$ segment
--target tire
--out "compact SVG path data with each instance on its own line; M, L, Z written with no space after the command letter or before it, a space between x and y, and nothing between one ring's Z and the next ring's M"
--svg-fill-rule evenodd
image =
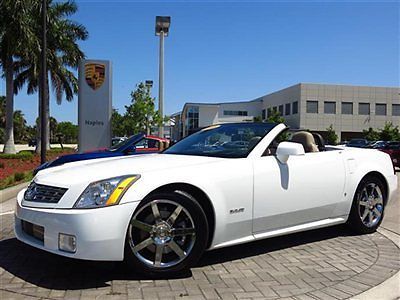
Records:
M143 200L133 214L127 230L125 246L125 259L130 269L147 275L154 276L167 274L169 275L186 270L195 264L201 256L206 247L208 238L208 226L207 219L203 210L196 200L190 196L183 193L175 193L165 193L155 194Z
M357 188L353 201L348 221L350 228L356 232L362 234L366 234L375 232L382 222L384 215L384 206L386 202L386 193L385 186L381 179L375 176L368 175L362 179Z

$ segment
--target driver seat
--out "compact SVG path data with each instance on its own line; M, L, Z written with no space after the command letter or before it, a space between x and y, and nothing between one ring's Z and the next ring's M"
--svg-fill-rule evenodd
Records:
M306 153L319 152L318 146L316 145L315 140L313 136L310 132L302 131L294 133L291 139L291 142L294 142L302 144Z

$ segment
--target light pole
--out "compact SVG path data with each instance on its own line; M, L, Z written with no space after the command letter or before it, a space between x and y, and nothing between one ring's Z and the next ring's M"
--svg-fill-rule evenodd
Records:
M47 46L47 0L42 0L42 38L41 61L41 74L40 91L41 97L40 99L41 103L40 107L42 108L40 112L41 118L40 122L41 128L40 132L41 136L41 162L42 164L46 162L47 133L48 129L47 124L46 104L47 94L46 96L47 90L47 79L46 81L47 72L46 56Z
M159 127L159 136L164 138L164 126L163 122L164 116L163 105L164 105L163 101L164 91L164 37L168 36L169 32L170 22L171 19L170 16L156 16L156 21L155 32L156 36L160 36L159 60L159 113L162 119L162 123Z

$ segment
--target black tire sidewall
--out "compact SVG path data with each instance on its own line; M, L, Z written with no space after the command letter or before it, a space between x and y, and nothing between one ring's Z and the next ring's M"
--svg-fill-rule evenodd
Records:
M358 186L354 197L350 214L348 222L352 229L358 233L364 234L367 233L371 233L375 232L380 225L383 220L384 216L386 199L387 196L385 186L381 179L375 176L365 176L360 182ZM383 208L381 217L378 223L371 227L368 227L362 222L359 210L360 194L367 185L372 183L377 184L381 190L383 195Z
M129 237L129 224L126 232L125 249L125 260L129 268L133 271L152 276L177 273L187 269L194 265L199 259L203 253L206 247L208 239L208 223L204 211L195 199L181 194L170 192L172 193L160 193L152 195L146 198L138 205L131 217L132 218L139 209L154 200L168 200L173 201L183 206L188 211L192 218L196 231L196 238L192 249L187 257L181 262L175 266L164 268L159 268L151 267L145 264L136 257L131 249L128 239Z

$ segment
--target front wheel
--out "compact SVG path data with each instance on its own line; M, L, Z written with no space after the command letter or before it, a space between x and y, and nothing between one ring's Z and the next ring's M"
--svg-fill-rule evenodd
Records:
M380 179L374 176L367 176L361 180L356 192L353 202L348 222L352 229L359 233L370 233L375 232L383 220L384 206L386 199L384 184Z
M205 249L207 243L208 233L208 226L206 217L200 205L193 199L184 195L175 193L167 193L165 194L156 194L143 201L136 210L132 217L127 231L125 253L126 260L133 270L152 275L171 273L177 272L188 268L198 260Z

